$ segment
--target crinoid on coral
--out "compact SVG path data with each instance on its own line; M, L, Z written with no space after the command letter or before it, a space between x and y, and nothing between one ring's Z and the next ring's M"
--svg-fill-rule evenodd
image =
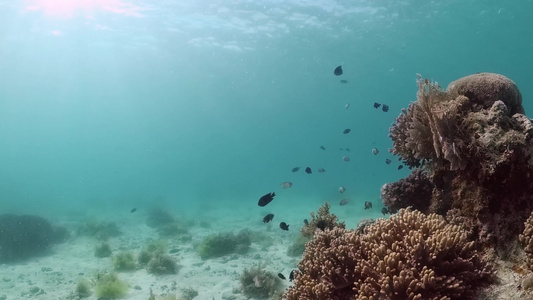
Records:
M533 208L533 144L533 123L523 113L521 94L514 82L502 75L487 73L479 73L462 78L451 83L446 90L442 90L437 83L426 80L419 77L418 82L419 89L416 102L410 104L395 121L390 130L390 136L394 142L391 152L399 156L408 167L422 167L434 187L428 204L420 203L425 200L405 192L403 199L382 199L385 201L395 201L397 208L417 202L416 207L445 215L449 209L454 209L454 215L465 221L462 225L473 227L468 230L477 234L481 241L490 245L495 245L503 250L510 240L515 240L530 212ZM424 191L428 180L420 178L419 182L423 187L411 187ZM390 193L386 196L395 196L399 193ZM416 186L418 180L411 183Z
M339 300L346 299L473 299L477 288L493 279L492 268L476 249L474 242L468 240L466 232L459 226L448 224L443 217L435 214L425 215L421 212L403 209L388 219L380 219L368 227L365 233L361 234L341 228L317 232L313 241L308 244L302 260L295 275L294 286L289 288L283 297L288 300L323 299Z
M344 222L339 222L338 217L334 214L330 213L330 207L329 203L325 202L324 205L319 208L317 214L313 212L310 213L311 217L311 221L306 224L301 228L301 232L302 236L308 238L313 236L317 228L324 230L325 229L341 228L345 228Z

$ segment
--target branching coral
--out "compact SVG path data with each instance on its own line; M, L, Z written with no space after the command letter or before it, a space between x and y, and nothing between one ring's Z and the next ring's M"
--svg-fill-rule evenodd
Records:
M245 269L243 273L241 274L240 279L242 293L249 298L253 298L264 299L271 297L272 299L278 293L281 287L281 280L274 274L265 270L263 266L255 266L249 269Z
M302 226L301 232L302 236L308 238L313 236L317 228L324 229L345 228L344 222L339 222L337 216L334 214L330 213L330 207L329 203L325 202L323 206L320 207L316 215L315 215L314 211L310 213L311 217L311 221L307 223L303 228Z
M467 239L465 231L460 226L448 224L440 215L432 214L427 216L417 211L403 209L387 220L381 219L368 227L366 233L360 234L340 228L318 232L313 241L309 243L294 279L295 285L286 291L285 300L306 299L368 299L471 299L480 284L491 281L493 274L492 269L476 250L475 244Z

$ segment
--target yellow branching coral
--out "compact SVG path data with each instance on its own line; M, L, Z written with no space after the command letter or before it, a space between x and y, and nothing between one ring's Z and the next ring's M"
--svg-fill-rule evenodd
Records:
M491 268L475 249L474 243L468 240L466 232L460 226L449 224L440 216L433 214L427 216L420 212L403 209L387 220L381 219L369 227L368 231L362 235L342 228L336 228L316 233L314 240L308 243L304 256L295 275L295 285L287 290L284 299L290 300L315 299L356 299L360 300L397 299L469 299L473 297L476 287L491 280L493 273Z

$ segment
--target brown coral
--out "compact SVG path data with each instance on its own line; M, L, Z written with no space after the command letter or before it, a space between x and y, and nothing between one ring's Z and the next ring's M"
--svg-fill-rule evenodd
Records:
M294 281L295 285L286 291L285 300L305 299L376 299L471 299L479 285L492 279L493 272L488 264L478 253L473 242L466 239L466 233L460 226L448 224L442 217L435 214L427 216L420 212L403 209L388 220L381 219L369 227L367 233L360 235L354 232L339 228L317 232L314 240L308 244Z
M320 207L316 215L315 215L314 211L310 213L311 217L311 221L307 223L304 227L301 228L301 232L302 236L308 238L314 235L317 228L330 229L337 228L345 228L344 222L339 222L338 217L334 214L330 213L330 204L326 202Z
M533 212L527 220L526 221L524 225L526 227L521 235L520 233L519 240L522 244L524 246L524 250L526 254L527 260L527 267L532 270L533 270Z
M510 241L516 238L533 207L533 160L533 122L523 115L522 96L513 81L501 75L488 73L481 73L468 76L452 82L446 90L441 90L437 83L418 78L419 89L416 102L410 104L395 121L390 130L394 148L390 151L399 156L404 163L412 168L423 167L434 187L428 203L418 203L420 208L428 207L427 211L445 214L451 209L455 210L454 215L462 217L465 222L463 224L484 243L505 247ZM403 199L406 204L420 199ZM420 185L426 185L426 180L420 180Z

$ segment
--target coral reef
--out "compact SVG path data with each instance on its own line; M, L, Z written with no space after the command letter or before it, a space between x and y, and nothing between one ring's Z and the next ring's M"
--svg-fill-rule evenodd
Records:
M382 201L390 206L391 211L409 205L431 212L445 215L451 209L457 220L463 220L463 225L486 245L493 245L502 250L522 231L524 222L533 208L533 155L533 124L523 113L521 94L514 82L502 75L487 73L479 73L462 78L451 83L446 90L442 90L437 83L419 77L417 101L410 104L395 121L390 130L393 146L392 153L397 155L410 168L423 168L434 187L430 199L409 193L401 194L404 184L408 183L409 189L426 191L429 183L425 178L404 182L394 192L394 186L387 186Z
M267 271L261 266L256 266L244 270L239 279L241 284L241 290L244 295L249 298L263 299L274 298L279 292L281 288L281 280L273 273Z
M411 206L412 207L423 212L428 212L434 186L424 171L420 169L414 170L405 178L393 183L384 184L381 189L381 198L389 213L396 213L399 209Z
M319 208L317 214L313 212L310 213L311 217L311 221L306 224L301 228L301 232L302 236L309 238L313 236L317 228L323 229L345 228L344 222L339 222L338 217L334 214L330 213L330 207L329 203L325 202L324 205Z
M389 220L381 219L366 228L366 233L360 234L340 228L316 232L315 239L308 244L304 256L295 273L294 286L289 288L284 296L286 300L322 299L472 299L478 287L493 280L493 271L487 261L480 256L474 243L466 238L466 233L460 226L448 224L443 217L435 214L425 215L421 212L401 209L398 214L391 216Z
M524 229L523 233L519 235L519 240L522 245L523 245L526 256L527 262L526 264L529 269L533 270L533 213L531 213L529 217L526 221L524 225Z
M196 248L197 252L202 259L217 257L233 253L245 253L249 248L251 244L251 239L250 232L246 230L243 230L237 234L235 234L228 232L219 233L208 236L204 238Z
M66 229L62 227L53 225L47 220L39 216L25 215L19 215L5 214L0 216L0 263L12 262L18 260L41 254L45 252L51 245L62 242L68 237L68 233Z

